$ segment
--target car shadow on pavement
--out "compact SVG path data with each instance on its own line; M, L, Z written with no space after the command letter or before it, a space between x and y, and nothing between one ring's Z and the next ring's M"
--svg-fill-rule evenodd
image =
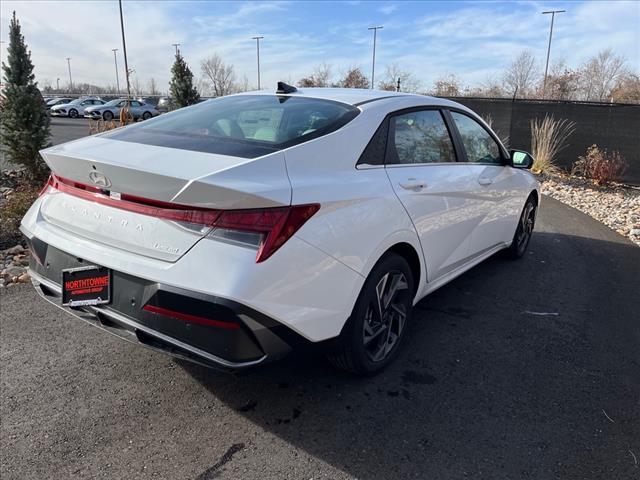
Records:
M297 352L283 361L234 377L180 361L184 369L215 396L255 424L282 439L302 455L311 455L354 477L372 479L415 478L593 478L603 474L609 478L631 478L639 472L629 451L640 457L640 354L640 327L637 322L640 249L625 241L612 241L536 231L525 259L513 262L498 254L421 301L414 309L414 318L402 354L387 370L373 378L357 378L331 368L318 353Z

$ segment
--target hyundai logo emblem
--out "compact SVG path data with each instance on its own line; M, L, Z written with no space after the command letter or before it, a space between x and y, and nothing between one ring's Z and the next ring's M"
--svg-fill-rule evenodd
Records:
M111 182L108 177L106 177L103 173L96 171L90 171L89 176L90 180L95 184L103 188L107 188L111 186Z

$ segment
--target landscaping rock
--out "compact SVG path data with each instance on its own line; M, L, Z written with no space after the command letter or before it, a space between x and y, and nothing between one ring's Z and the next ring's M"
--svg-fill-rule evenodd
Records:
M15 255L24 253L25 250L23 246L18 244L19 245L17 245L6 250L6 254L11 255Z
M24 273L18 277L16 283L27 283L30 281L30 277L28 273Z
M614 184L607 186L600 186L587 179L574 176L548 176L539 177L542 193L571 206L589 215L630 240L640 246L640 189L619 184Z

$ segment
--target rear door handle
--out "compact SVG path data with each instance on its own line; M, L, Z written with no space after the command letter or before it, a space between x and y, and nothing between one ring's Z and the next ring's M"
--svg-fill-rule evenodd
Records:
M489 178L484 177L480 177L477 182L481 185L489 185L493 183L493 180Z
M408 190L412 190L421 189L426 187L426 183L424 181L415 179L414 178L410 178L405 182L400 182L399 185L402 188Z

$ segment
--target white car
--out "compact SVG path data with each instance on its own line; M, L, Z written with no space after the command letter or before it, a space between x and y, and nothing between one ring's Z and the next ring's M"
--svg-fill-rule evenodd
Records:
M471 110L451 101L424 96L351 89L299 89L280 83L277 93L257 92L218 98L141 123L45 149L41 153L53 172L50 181L21 223L33 253L30 273L39 292L48 300L93 325L154 348L210 366L243 368L281 357L293 347L323 342L332 363L362 375L377 372L396 356L417 301L503 248L516 258L523 255L531 237L540 196L536 179L528 172L533 158L523 151L507 152L491 129Z
M84 117L96 120L101 120L110 121L119 117L121 109L127 105L127 99L115 99L101 105L87 108L84 111ZM130 111L134 119L141 119L146 120L161 113L152 105L136 100L130 100Z
M83 98L81 99L75 99L68 103L55 105L51 107L50 112L51 116L59 116L64 117L77 118L84 115L85 108L103 105L105 102L96 98Z

